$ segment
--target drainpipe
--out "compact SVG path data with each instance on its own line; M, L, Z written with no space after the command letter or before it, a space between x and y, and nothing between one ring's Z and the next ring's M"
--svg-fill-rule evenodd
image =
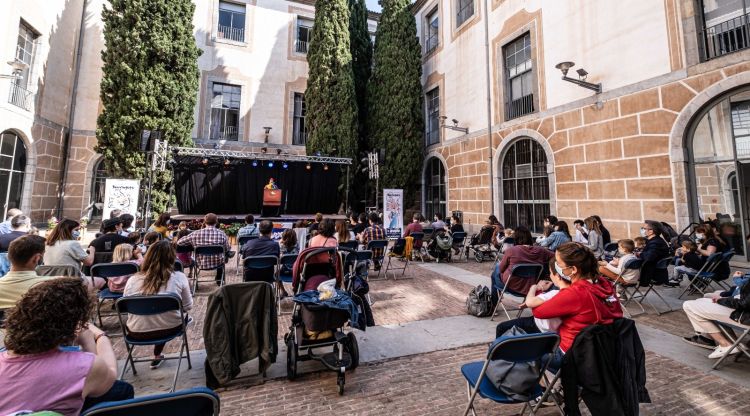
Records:
M495 214L494 203L494 176L492 136L492 102L491 87L490 54L489 24L490 12L488 4L488 0L484 0L485 17L484 21L485 31L486 76L487 86L486 94L487 106L487 121L488 143L489 154L488 158L489 170L490 202L490 214Z
M59 184L56 217L61 218L63 212L65 191L64 188L68 173L68 162L69 150L71 139L76 108L76 101L82 52L82 48L85 25L85 19L87 8L87 0L82 0L82 10L80 22L79 31L76 47L76 52L74 68L74 74L70 100L71 106L69 113L67 131L64 137L62 148L62 158L61 175Z

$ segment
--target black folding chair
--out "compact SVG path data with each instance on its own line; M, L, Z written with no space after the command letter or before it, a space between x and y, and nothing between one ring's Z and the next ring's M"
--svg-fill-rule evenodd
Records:
M276 269L279 263L279 258L275 256L250 256L242 259L243 269L243 282L260 281L271 283L273 283L276 273Z
M689 281L688 285L677 298L680 299L686 294L691 295L698 293L704 295L706 289L711 287L711 283L715 276L715 271L721 262L723 257L722 253L717 252L712 254L708 257L703 265L693 277L688 274Z
M291 285L293 281L293 266L298 257L298 254L284 254L279 258L278 262L277 275L276 279L280 282L282 288L285 283ZM277 309L278 315L282 315L281 302L281 290L277 286L277 301L278 305Z
M645 261L641 267L641 271L636 293L633 294L634 299L637 299L636 302L640 302L644 301L650 305L658 315L669 312L674 310L656 288L655 278L654 280L652 276L645 276L644 279L643 271L647 263ZM653 293L667 306L668 310L663 312L658 310L647 298L649 293ZM654 268L656 270L662 270L666 271L669 265L673 261L673 257L668 257L656 262ZM646 288L646 292L642 292L642 288Z
M257 235L250 236L242 236L237 239L237 248L236 252L238 253L236 256L236 276L239 276L241 270L240 266L242 261L240 253L243 246L248 242L255 239L260 237Z
M196 246L194 252L194 262L195 264L194 269L193 294L197 291L198 284L204 282L209 282L208 279L200 280L200 271L215 271L220 268L224 268L219 285L220 286L224 285L226 278L225 261L226 263L226 253L223 245L207 245L203 246ZM221 256L221 261L218 266L207 268L199 267L202 256ZM215 279L212 279L211 282L215 282Z
M377 276L379 276L385 254L385 250L388 245L388 240L370 240L365 248L373 253L372 259L374 264L380 264Z
M467 232L458 232L458 231L452 234L452 249L458 248L459 252L456 255L459 259L464 256L465 250L466 249L465 245L465 241L467 236ZM468 258L466 258L466 262L468 262Z
M188 269L187 277L190 279L194 278L195 267L194 250L193 246L187 245L182 246L178 245L175 249L177 254L181 254L190 253L191 258L192 260L190 264L182 264L183 270L186 266Z
M353 250L357 250L358 246L359 243L355 240L352 240L344 242L338 244L339 248L341 248Z
M187 416L219 416L220 398L216 393L206 387L195 387L190 389L178 391L171 393L142 396L132 399L113 402L103 402L83 411L82 416L129 416L133 415L146 416L176 415Z
M511 319L509 315L508 310L502 302L506 293L510 293L512 295L525 298L526 294L518 293L508 289L511 283L515 280L523 280L532 282L532 284L536 284L539 280L544 270L544 266L537 264L518 264L513 266L509 279L505 284L502 290L498 290L498 301L491 318L492 321L501 307L509 320ZM519 308L514 310L518 310L518 318L524 309Z
M137 264L128 262L119 263L97 264L91 267L91 278L99 277L105 279L122 276L132 275L138 272L139 268ZM116 301L124 295L121 293L111 292L107 286L98 291L97 296L98 300L97 305L97 313L99 325L103 327L102 320L101 307L104 302L108 300Z
M135 359L132 354L134 347L147 345L151 346L165 343L177 338L182 338L179 355L175 357L166 357L162 360L179 360L170 392L174 391L184 352L190 369L192 368L189 351L186 324L186 314L183 310L181 300L177 295L171 294L162 295L138 296L129 296L120 298L116 303L117 311L128 355L121 372L119 379L123 378L129 363L134 375L138 375L135 366L135 362L151 362L152 358ZM140 316L148 316L157 315L176 311L180 314L181 330L170 336L145 340L132 338L123 318L123 314L128 314Z
M718 368L734 349L739 349L742 354L736 354L734 360L735 362L743 355L750 359L750 352L743 341L750 338L750 327L740 325L739 323L732 325L722 322L715 321L714 323L718 326L720 330L732 343L731 347L712 367L714 370ZM734 329L737 329L741 332L739 336L734 336Z

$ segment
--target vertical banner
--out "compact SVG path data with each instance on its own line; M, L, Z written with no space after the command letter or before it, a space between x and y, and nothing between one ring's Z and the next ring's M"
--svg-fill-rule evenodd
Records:
M128 179L106 179L105 186L103 213L103 219L109 219L111 210L119 209L123 213L127 213L136 216L138 209L138 204L140 184L140 180Z
M383 220L387 238L392 239L398 238L402 235L403 225L403 189L383 189Z

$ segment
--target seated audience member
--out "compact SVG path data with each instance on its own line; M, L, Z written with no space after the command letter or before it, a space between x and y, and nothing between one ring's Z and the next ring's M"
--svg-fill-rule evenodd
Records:
M245 218L245 225L238 230L237 236L238 238L243 237L255 237L259 236L258 226L255 222L254 216L252 214L248 214Z
M431 227L435 230L442 230L446 228L446 224L443 220L443 216L440 212L434 214L434 221L432 222Z
M498 244L496 243L499 235L503 232L504 228L502 224L500 223L495 215L490 215L488 218L489 225L493 227L493 233L491 237L491 241L492 241L496 248L499 248Z
M367 215L364 213L360 213L357 218L357 223L352 230L357 238L362 234L367 227Z
M313 236L318 232L318 229L320 224L323 220L323 214L321 213L316 213L315 215L314 222L308 226L308 234L309 234Z
M504 254L502 259L492 273L492 295L493 305L497 302L498 296L497 291L502 289L508 283L514 266L520 264L538 264L546 267L547 264L554 254L545 248L533 245L533 240L530 232L526 227L520 226L514 230L513 238L515 242L514 246L507 249ZM507 290L520 294L527 293L530 287L535 283L527 279L512 279Z
M217 285L221 283L225 269L225 264L227 260L230 247L228 239L225 233L217 228L218 224L218 218L216 214L210 213L205 215L204 220L204 228L193 232L181 238L177 241L177 245L182 246L191 246L195 248L200 246L217 245L223 246L225 251L225 255L218 254L214 255L203 255L197 256L196 260L197 266L201 269L216 269L216 275L215 280Z
M10 243L16 239L29 234L31 227L31 220L26 216L21 214L16 216L11 219L11 232L4 234L0 234L0 252L7 252L9 248Z
M431 228L431 222L421 214L420 215L419 222L423 229L426 228ZM750 236L749 239L750 241Z
M612 281L619 281L628 284L638 281L640 274L639 269L624 269L628 262L637 258L633 253L635 246L633 240L628 239L618 240L618 249L620 253L620 257L616 257L609 262L603 261L599 261L599 266L598 270L600 274Z
M717 235L715 229L712 224L707 224L696 227L695 231L696 243L698 245L697 252L705 262L710 255L716 253L722 253L728 250L728 246L721 237ZM714 270L715 280L724 280L728 278L730 273L730 270L728 262L721 262Z
M560 276L555 269L555 260L553 257L548 263L548 267L550 275L551 281L542 280L530 288L524 302L521 306L523 308L535 308L557 295L560 291L568 288L571 284L570 280L565 279ZM533 316L520 318L498 324L496 328L496 338L500 337L508 330L514 326L521 328L527 333L556 332L562 322L561 318L542 319L536 318Z
M423 232L423 228L419 221L422 216L419 212L415 212L412 218L412 222L407 225L404 232L403 237L411 236L410 235L415 232L421 233ZM413 249L420 249L422 246L422 240L414 242Z
M169 226L171 219L171 215L165 212L161 214L156 221L149 227L147 231L154 231L160 234L163 238L167 238L169 235Z
M0 414L9 414L23 410L32 411L53 411L65 415L78 415L82 411L100 402L133 399L134 391L130 384L117 380L117 361L110 341L106 334L90 322L94 301L81 279L73 278L56 278L33 286L6 315L6 330L5 345L7 350L0 353ZM63 351L60 347L78 343L81 351Z
M286 229L282 234L281 239L279 244L280 248L280 255L289 254L298 254L300 250L299 249L296 233L290 229Z
M575 234L573 237L573 242L583 243L585 244L589 241L587 240L588 236L588 233L585 227L583 220L578 219L574 221Z
M600 216L596 215L593 215L593 216L597 222L604 246L605 246L611 242L611 238L610 233L606 227L604 226Z
M681 247L677 249L676 254L675 266L672 275L667 283L667 285L674 287L679 285L684 274L686 274L691 278L696 275L703 266L705 262L697 252L698 247L694 242L687 240L682 242Z
M552 251L556 250L558 246L566 242L570 242L571 238L566 221L557 221L552 227L552 232L546 237L539 242L540 246L545 247Z
M683 339L688 343L713 350L707 357L715 360L727 354L732 344L720 331L716 322L722 322L732 325L741 327L745 329L750 327L750 285L745 282L738 288L723 293L717 292L707 294L702 298L687 301L683 303L683 308L696 334ZM742 352L736 347L730 354L736 354Z
M134 231L136 227L133 227L133 223L135 219L133 215L125 213L127 214L122 214L119 218L122 225L119 234L125 237L128 237L130 233Z
M661 229L659 222L647 220L642 226L640 230L642 237L646 239L646 244L639 257L644 263L641 270L641 278L647 278L657 284L665 284L668 280L668 274L666 269L657 269L656 266L659 261L669 256L669 248L664 239L660 237Z
M368 221L370 225L362 234L360 238L361 243L366 247L370 241L382 240L386 239L385 231L380 224L380 218L376 212L371 212ZM373 249L373 257L375 258L383 256L383 249ZM381 261L374 259L374 270L378 271L381 267Z
M515 246L515 241L513 237L514 231L512 228L505 228L503 232L499 237L498 241L499 249L501 253L505 253L509 248Z
M176 255L177 259L182 263L183 267L189 267L193 262L193 256L192 252L177 252ZM190 234L190 233L187 229L178 231L175 237L174 241L175 245L181 238L186 236Z
M115 249L113 253L113 263L131 263L139 266L143 263L143 258L139 251L134 253L133 247L129 244L120 244ZM132 275L133 274L110 277L107 280L107 285L110 291L114 293L122 293L124 290L127 282Z
M153 231L150 231L145 234L143 238L143 244L146 249L163 238L162 235L157 232ZM185 235L191 234L189 233L185 233Z
M355 238L354 233L348 229L347 223L343 220L337 220L335 223L335 232L334 236L338 243L342 243L354 240Z
M183 311L188 311L192 308L193 300L190 289L190 284L185 274L174 270L176 257L174 247L167 241L161 241L149 247L140 271L128 279L124 292L124 296L168 294L177 295L181 299ZM181 328L180 314L177 310L154 315L139 315L129 314L126 324L130 338L145 340L170 336L180 332ZM158 368L162 363L164 358L161 354L165 344L154 345L154 359L151 363L151 369Z
M16 239L11 244L8 252L8 256L10 263L10 270L5 276L0 279L0 309L6 309L11 307L33 286L39 283L56 278L57 277L38 276L35 270L37 266L42 260L45 250L45 241L43 237L27 235Z
M635 245L634 254L639 258L646 245L647 241L646 238L642 237L643 236L638 236L633 239Z
M79 274L82 265L89 266L94 263L95 249L93 246L89 246L88 253L83 249L77 239L79 235L80 224L74 220L68 219L62 219L47 235L45 252L43 261L45 265L69 265L74 267ZM102 279L96 281L95 286L99 288L103 287L106 282Z
M603 255L604 251L604 244L601 232L598 221L592 216L585 218L584 222L586 227L588 231L587 242L585 244L592 252L597 259Z
M113 252L116 246L124 243L128 243L128 238L120 233L122 230L122 224L119 218L104 220L103 231L104 229L104 234L93 240L89 246L94 248L98 252Z
M454 214L451 217L451 223L449 231L452 233L459 232L464 232L464 228L458 215Z
M12 227L11 222L12 218L19 215L23 215L22 211L16 208L10 208L7 212L5 221L0 223L0 235L6 234L12 232Z
M269 256L280 257L280 244L271 239L273 228L273 223L268 220L262 220L259 225L260 237L246 242L241 248L240 253L243 259L252 256ZM260 271L252 276L245 275L245 280L251 279L256 281L259 280L270 282L274 281L274 269ZM336 239L330 238L334 241Z
M540 243L546 238L550 236L554 230L554 226L558 221L557 217L553 215L550 215L543 218L543 228L542 235L536 238L536 243Z
M318 232L310 241L308 247L336 247L338 244L338 242L334 235L335 235L335 222L331 219L327 218L322 220L318 226Z
M110 214L108 219L113 219L118 218L122 215L122 210L118 209L114 209L110 211ZM102 233L104 232L103 229L105 222L106 221L102 221L101 223L99 232Z

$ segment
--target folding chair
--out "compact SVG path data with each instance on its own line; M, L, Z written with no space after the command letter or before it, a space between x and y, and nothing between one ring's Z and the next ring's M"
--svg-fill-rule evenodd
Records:
M112 263L113 259L113 252L96 252L94 256L94 260L91 266L83 266L81 270L84 275L89 276L91 275L91 268L93 265L107 263Z
M408 235L413 237L413 242L412 259L418 256L424 264L424 258L422 250L424 246L423 242L424 238L424 232L413 232Z
M180 246L178 244L175 248L177 254L181 254L190 253L192 261L190 264L182 264L183 272L185 267L189 268L186 276L190 279L194 279L195 264L194 253L194 249L191 245L184 246L186 245Z
M279 263L279 258L275 256L250 256L242 259L243 269L243 282L258 281L262 281L270 283L274 282L277 267Z
M353 250L357 250L358 246L359 243L355 240L350 240L350 241L339 243L339 248L341 248Z
M434 229L432 228L423 228L422 232L423 236L422 240L423 242L421 252L422 250L422 254L427 254L427 246L432 238L434 233Z
M618 278L615 282L615 286L616 290L618 287L622 289L622 296L618 296L618 299L624 312L626 312L630 318L632 315L626 307L634 300L641 309L644 314L645 310L640 299L644 299L639 287L640 275L638 280L630 283L625 283L621 280L624 273L629 270L639 270L639 274L644 262L640 259L634 258L624 264L621 273L617 276Z
M719 265L723 256L722 253L717 252L710 255L701 268L695 275L691 276L688 273L689 281L688 285L677 298L680 299L686 294L692 295L699 291L701 295L705 294L704 290L710 287L715 275L714 271Z
M477 394L496 403L505 404L524 404L520 414L524 415L528 407L530 414L534 415L550 394L555 381L550 382L547 377L546 370L559 344L559 336L555 333L541 333L512 336L504 336L495 340L491 345L485 360L462 365L461 371L467 383L467 393L468 403L462 415L466 416L471 412L473 416L477 416L473 404ZM517 400L510 397L496 388L492 382L486 377L486 371L491 361L500 359L518 364L523 363L536 363L539 367L539 378L535 384L533 390L529 392L528 400ZM532 407L528 402L537 398L541 399ZM564 413L556 399L555 403L562 416ZM547 388L542 388L541 384L542 380Z
M540 278L544 270L544 266L537 264L518 264L513 267L509 278L502 290L498 290L498 301L491 317L491 322L497 313L499 308L502 307L508 319L511 319L507 310L502 301L506 292L515 296L524 297L527 295L525 294L518 293L508 289L509 286L513 280L519 280L517 279L533 281L533 284L536 284ZM524 309L518 308L518 317Z
M735 363L743 354L750 359L750 353L747 347L743 342L746 338L750 338L750 327L740 325L739 323L731 325L724 322L715 322L723 334L732 342L732 346L726 354L712 366L712 369L717 369L722 362L726 359L735 348L739 348L742 354L735 355ZM742 331L740 335L735 337L732 330L735 328Z
M655 287L654 279L648 276L644 280L643 271L646 262L643 262L641 266L640 278L638 284L635 288L636 290L633 292L632 297L640 306L642 309L642 303L643 301L647 302L658 315L665 313L675 311ZM648 299L647 297L649 293L653 293L667 306L668 310L663 312L658 310ZM671 256L658 261L654 267L657 270L666 270L673 260ZM646 288L646 292L642 292L642 288Z
M165 357L164 360L178 360L178 364L173 381L173 385L169 392L174 392L184 352L188 362L189 369L192 368L188 343L186 324L186 315L182 308L181 300L177 295L171 294L136 296L126 296L117 300L116 307L128 355L121 372L119 379L123 378L129 363L135 376L136 374L135 362L151 362L152 358L135 359L132 354L134 347L147 345L151 346L168 342L178 337L182 338L179 355L175 357ZM123 318L123 314L129 314L141 316L148 316L161 314L174 311L178 311L180 315L181 329L178 333L167 337L148 340L134 339L129 335L129 331Z
M36 267L35 272L40 276L48 276L71 277L80 277L81 273L73 266L69 265L41 265Z
M132 275L139 271L139 267L134 263L125 262L125 263L96 264L91 267L91 278L100 277L106 279L113 277ZM98 300L97 305L97 314L100 327L103 326L102 321L101 307L104 302L108 300L115 301L123 296L123 294L111 292L107 286L98 291L97 296Z
M379 276L382 268L382 264L385 256L385 250L388 245L388 240L373 240L369 241L366 247L366 250L371 251L373 254L372 260L374 265L378 261L380 264L380 268L377 270L378 272L377 276Z
M465 241L467 236L467 232L456 232L452 234L452 249L458 246L459 248L459 252L457 255L459 259L464 256L465 250ZM468 256L465 261L468 262Z
M276 278L281 284L282 288L285 283L291 285L293 280L293 266L298 257L298 254L283 254L278 261L277 275ZM278 305L277 310L278 315L282 315L281 304L281 291L277 289L277 301Z
M616 242L611 242L605 245L603 249L603 253L602 257L608 262L612 260L617 252L618 248L618 242L614 241Z
M388 251L387 255L388 259L385 272L385 279L387 279L389 270L392 271L394 280L396 280L396 270L402 270L402 276L404 276L409 264L412 249L409 246L409 239L411 239L411 243L413 248L413 239L410 235L409 237L398 238L392 247ZM404 262L404 266L400 268L396 267L391 267L391 261L395 258Z
M196 416L218 416L220 408L220 398L215 392L205 387L197 387L170 393L144 396L122 401L100 403L84 411L81 416L121 416L142 415L146 416L167 415Z
M195 264L193 274L193 293L196 293L198 284L202 282L209 282L209 279L200 280L200 271L215 271L220 268L225 268L226 256L224 245L206 245L204 246L197 246L194 250L194 262ZM207 268L201 268L199 260L201 256L217 256L221 255L222 260L218 267ZM224 269L219 285L220 286L224 285L226 278L226 269ZM215 282L215 279L212 279L211 282Z
M253 240L258 238L260 236L254 235L250 236L245 236L237 238L237 248L236 253L238 253L236 256L236 276L239 276L241 268L240 269L241 260L242 260L240 255L241 249L248 241Z

